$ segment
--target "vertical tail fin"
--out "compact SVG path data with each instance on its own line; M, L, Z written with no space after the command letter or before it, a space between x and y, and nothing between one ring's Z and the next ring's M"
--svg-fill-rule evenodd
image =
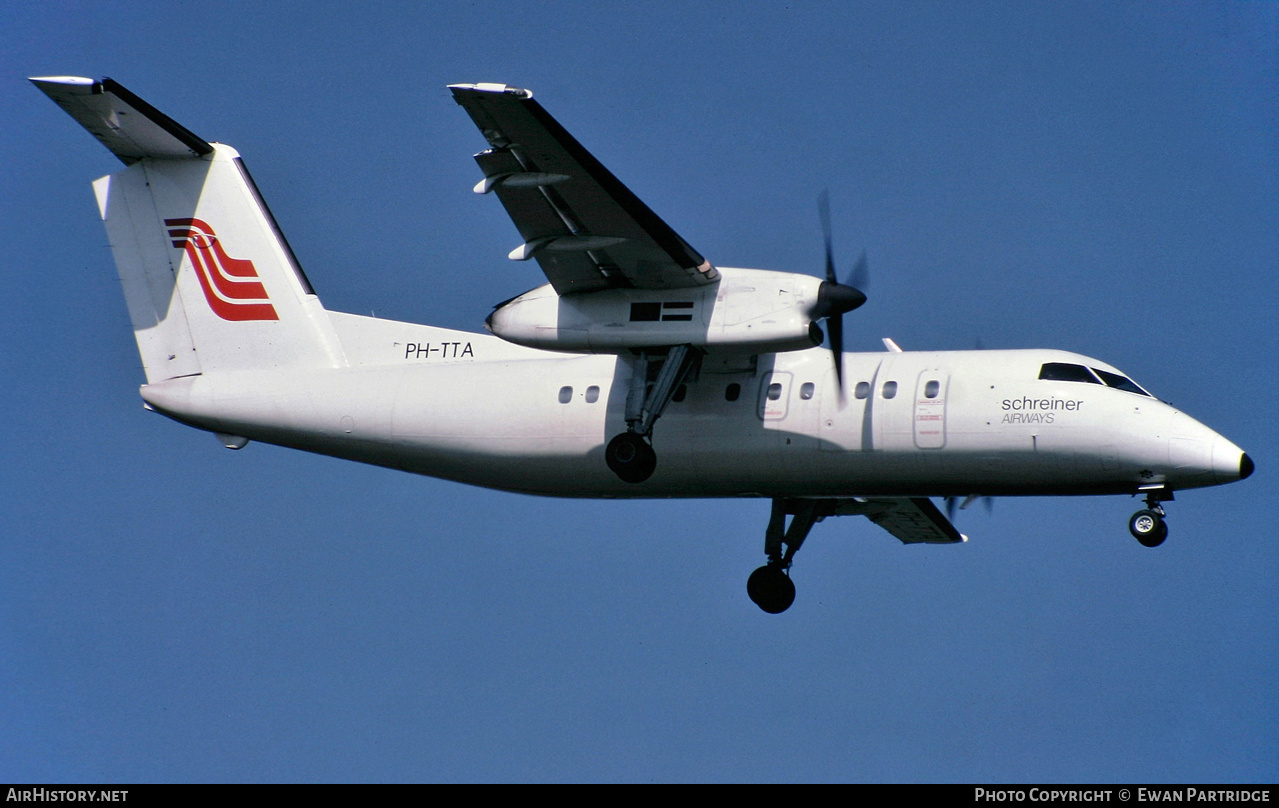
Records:
M105 223L149 384L185 375L292 366L332 367L346 363L328 317L234 148L205 142L109 79L100 82L70 77L40 78L32 81L116 154L128 167L93 183L99 209Z

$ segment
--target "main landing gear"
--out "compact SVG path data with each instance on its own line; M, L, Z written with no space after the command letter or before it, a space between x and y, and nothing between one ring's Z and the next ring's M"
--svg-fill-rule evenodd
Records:
M765 541L765 552L769 562L753 572L747 581L747 593L751 600L764 611L771 614L783 613L794 601L796 590L789 573L793 558L814 524L831 514L822 511L822 501L774 499ZM788 528L785 523L786 515L794 515Z
M656 467L656 453L644 437L634 432L627 432L615 436L606 447L605 454L606 463L615 474L624 481L632 483L639 483L651 476Z
M700 356L690 345L678 345L669 349L662 362L652 387L648 385L650 358L647 352L641 352L633 365L630 389L627 398L625 416L628 431L615 436L605 448L605 460L610 469L622 480L629 483L640 483L648 479L656 468L657 458L651 443L651 435L654 424L664 410L678 386L684 381Z
M1135 512L1129 522L1129 531L1145 547L1156 547L1163 543L1168 534L1168 527L1164 520L1166 513L1160 502L1173 500L1172 491L1163 489L1148 491L1146 499L1146 508Z

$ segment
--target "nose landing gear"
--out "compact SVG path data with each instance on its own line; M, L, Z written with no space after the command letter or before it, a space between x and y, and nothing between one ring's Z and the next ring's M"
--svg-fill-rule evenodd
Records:
M1168 535L1168 527L1164 520L1166 513L1160 502L1173 500L1172 491L1161 489L1147 491L1146 502L1147 508L1138 511L1129 519L1129 532L1145 547L1156 547L1162 544Z
M1130 520L1129 529L1133 536L1143 545L1147 547L1157 547L1167 538L1168 530L1167 526L1163 519L1163 510L1160 506L1159 510L1149 509L1144 509L1135 513Z

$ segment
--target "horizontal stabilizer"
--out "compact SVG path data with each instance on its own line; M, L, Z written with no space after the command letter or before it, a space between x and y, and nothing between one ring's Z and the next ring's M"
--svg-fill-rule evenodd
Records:
M146 158L188 158L204 156L213 153L212 146L110 78L99 81L81 77L60 76L30 78L32 82L52 99L128 166Z

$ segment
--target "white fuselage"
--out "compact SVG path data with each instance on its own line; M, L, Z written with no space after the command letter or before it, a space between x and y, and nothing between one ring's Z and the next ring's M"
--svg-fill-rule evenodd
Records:
M768 497L931 496L1126 493L1161 485L1173 490L1239 480L1242 450L1213 431L1155 398L1106 386L1037 378L1044 363L1065 362L1115 372L1109 365L1071 353L1049 350L852 353L844 354L845 397L841 401L830 353L820 348L759 356L709 354L663 413L652 435L659 462L652 477L639 485L623 482L605 465L604 448L611 437L626 430L624 414L632 363L612 355L568 355L518 347L496 337L328 312L346 354L345 366L207 373L143 386L148 406L180 421L212 431L499 489L546 495L582 497Z

